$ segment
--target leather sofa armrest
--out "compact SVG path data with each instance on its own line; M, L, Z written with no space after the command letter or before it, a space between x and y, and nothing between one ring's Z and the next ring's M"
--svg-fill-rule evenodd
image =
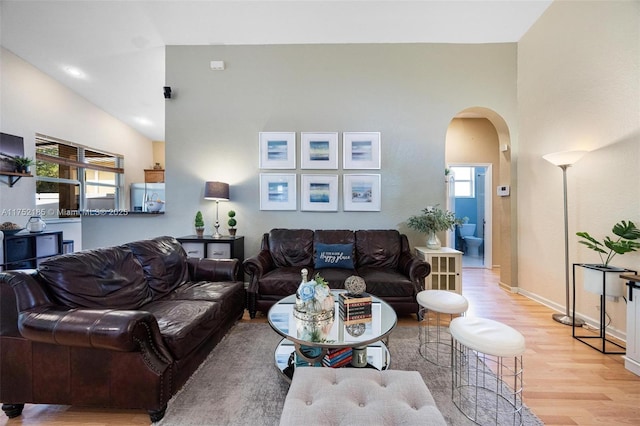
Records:
M431 273L431 266L427 261L422 260L408 252L402 252L398 264L398 269L412 281L416 289L416 293L424 290L424 279Z
M172 362L172 357L163 342L156 319L150 312L139 310L79 309L59 307L42 307L20 312L19 317L19 329L22 336L30 340L58 345L103 349L127 352L134 352L152 349L160 359L168 363Z
M208 281L212 282L227 281L236 281L240 266L240 261L237 259L229 259L187 258L190 280L193 281Z
M258 280L267 272L275 268L274 267L273 260L269 251L267 250L263 250L255 256L246 259L243 263L244 269L247 274L249 274L250 278L249 286L247 291L251 293L258 293Z

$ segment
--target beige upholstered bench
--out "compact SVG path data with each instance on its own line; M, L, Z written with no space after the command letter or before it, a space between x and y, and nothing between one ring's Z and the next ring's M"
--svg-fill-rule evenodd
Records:
M297 426L305 424L324 425L394 425L446 425L445 419L436 406L433 398L419 373L415 371L405 371L391 370L381 371L364 368L337 368L304 367L296 369L284 406L279 425L293 425Z

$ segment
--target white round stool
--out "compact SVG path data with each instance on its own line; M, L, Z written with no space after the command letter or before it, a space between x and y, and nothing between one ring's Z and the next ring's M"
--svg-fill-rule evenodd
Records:
M520 332L502 323L489 319L466 317L452 319L450 330L453 341L452 380L452 400L460 411L477 424L484 425L492 424L501 425L523 425L522 410L523 373L522 356L525 350L525 339Z
M463 315L468 308L468 302L466 298L459 294L443 290L425 290L417 293L417 301L420 306L419 316L422 320L419 336L420 340L419 351L423 358L437 365L450 367L451 363L451 337L441 323L441 314L448 314L450 320L456 315ZM435 325L432 326L432 321L429 317L429 311L435 313Z

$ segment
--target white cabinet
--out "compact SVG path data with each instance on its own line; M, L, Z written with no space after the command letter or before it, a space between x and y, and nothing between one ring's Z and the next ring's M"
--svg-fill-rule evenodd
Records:
M629 279L628 286L627 320L626 343L625 368L640 376L640 276L636 275L625 275L625 278Z
M461 295L462 291L462 252L448 247L443 247L439 250L429 249L425 247L416 247L416 255L420 258L427 261L431 266L431 272L425 279L425 289L444 290L455 292Z

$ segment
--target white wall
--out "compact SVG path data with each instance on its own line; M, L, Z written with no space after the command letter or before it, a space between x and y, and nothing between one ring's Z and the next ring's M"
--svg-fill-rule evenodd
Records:
M620 220L631 220L640 225L640 94L640 2L554 2L518 45L518 101L521 149L518 157L519 285L522 290L562 309L565 305L563 202L561 170L542 159L543 154L565 150L584 149L592 151L568 170L569 228L569 263L599 263L598 255L578 243L577 231L586 231L600 239L611 234L611 227ZM587 294L578 287L578 312L592 318L597 317L598 296ZM625 302L608 303L607 310L612 319L611 329L625 331ZM632 253L614 258L614 266L640 269L640 254Z
M152 142L127 126L29 64L6 49L0 49L0 128L2 132L24 137L26 156L35 157L35 134L39 133L111 152L123 154L125 158L125 178L127 184L144 180L143 169L153 164ZM0 182L0 212L7 208L9 213L0 217L0 222L11 221L20 224L26 223L29 215L14 215L13 209L35 209L35 178L23 178L12 187ZM76 251L83 246L79 238L81 230L79 220L74 227L67 221L59 225L45 216L48 225L47 229L61 229L75 241ZM89 229L82 232L93 232Z

